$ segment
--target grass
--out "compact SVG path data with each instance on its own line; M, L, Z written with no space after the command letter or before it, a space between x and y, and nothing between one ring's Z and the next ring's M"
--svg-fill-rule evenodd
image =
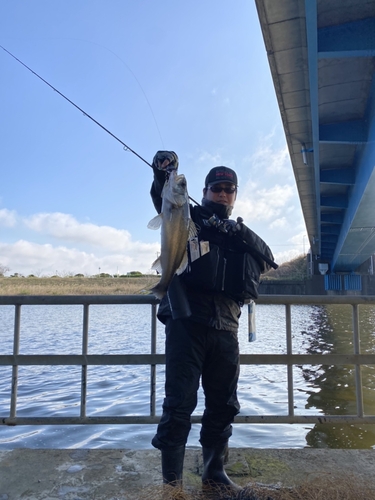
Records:
M20 277L0 277L0 295L130 295L144 293L143 291L149 288L160 279L156 276L143 276L145 277L127 278L105 278L99 277L91 278L63 277L38 278L30 277L26 278Z

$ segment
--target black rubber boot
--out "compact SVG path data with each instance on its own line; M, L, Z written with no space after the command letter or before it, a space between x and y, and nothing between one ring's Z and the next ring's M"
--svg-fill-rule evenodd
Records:
M182 487L182 483L183 467L185 451L185 445L182 445L161 450L163 483L168 485Z
M217 489L233 493L239 492L243 489L239 485L235 484L227 475L224 469L224 465L228 455L228 441L211 447L202 446L203 454L204 469L202 477L202 482L205 489L209 488L213 489Z

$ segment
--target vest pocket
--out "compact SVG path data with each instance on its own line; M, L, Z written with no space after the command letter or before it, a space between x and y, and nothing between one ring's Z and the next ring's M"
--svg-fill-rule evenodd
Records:
M260 275L260 267L253 257L247 253L227 252L226 257L226 264L225 283L224 287L226 293L236 297L240 300L252 298L258 298L258 291Z
M188 287L198 288L204 290L224 292L236 300L242 302L247 299L259 297L257 292L261 272L260 267L256 260L248 253L235 252L228 250L225 251L216 245L210 243L210 251L192 261L189 257L189 264L188 268L182 275L184 281Z
M189 264L188 268L183 275L184 282L189 286L200 288L207 290L220 290L223 282L223 275L222 271L223 263L223 251L218 246L210 244L210 251L193 261L189 260Z

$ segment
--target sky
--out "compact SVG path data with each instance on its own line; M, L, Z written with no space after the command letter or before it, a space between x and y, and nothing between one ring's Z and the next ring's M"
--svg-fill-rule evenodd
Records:
M279 264L304 253L308 240L254 0L191 0L187 2L176 0L32 0L14 0L0 4L0 44L149 163L157 150L173 150L179 155L179 172L186 175L190 197L200 203L206 174L214 166L225 165L236 170L239 180L238 196L232 218L239 217L269 245ZM160 233L146 227L156 213L149 194L152 177L152 169L108 133L0 48L0 265L9 269L6 275L68 276L80 273L90 276L98 273L123 274L134 271L148 273L160 249Z

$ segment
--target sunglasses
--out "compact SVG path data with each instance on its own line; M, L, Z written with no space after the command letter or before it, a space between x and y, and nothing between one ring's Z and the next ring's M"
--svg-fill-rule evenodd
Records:
M236 188L234 187L221 187L214 185L212 186L208 186L208 190L209 189L214 193L220 193L223 191L227 194L233 194L236 190Z

